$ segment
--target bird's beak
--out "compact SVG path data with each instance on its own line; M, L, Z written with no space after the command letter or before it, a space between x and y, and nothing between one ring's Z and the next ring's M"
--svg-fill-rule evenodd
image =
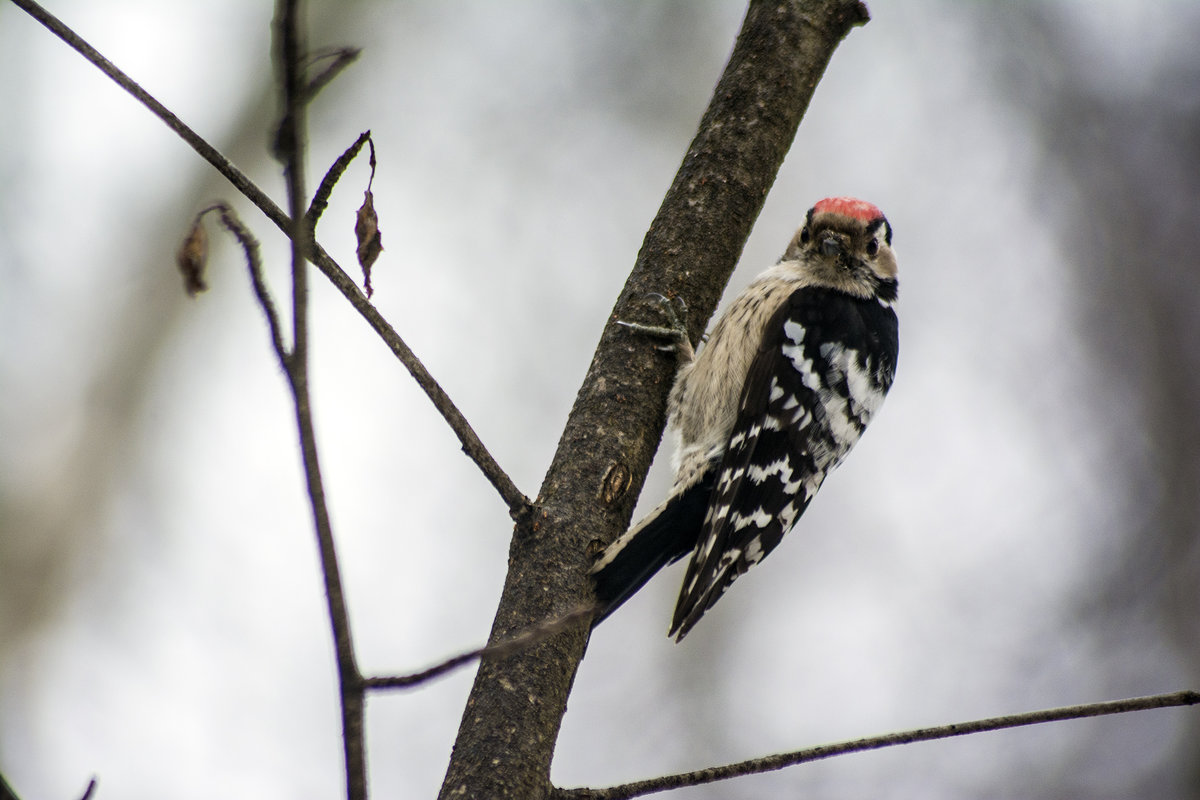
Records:
M820 245L820 250L823 255L829 258L837 257L843 254L844 250L843 244L840 238L833 234L828 234L822 238Z

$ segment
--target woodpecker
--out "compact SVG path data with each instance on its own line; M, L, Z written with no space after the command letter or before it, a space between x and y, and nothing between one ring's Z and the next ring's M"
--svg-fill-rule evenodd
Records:
M898 355L897 266L889 223L876 205L852 198L834 196L815 203L778 263L763 272L727 307L697 356L669 302L662 303L672 327L654 327L622 322L634 331L672 338L680 363L669 399L669 426L678 436L674 484L666 500L602 552L592 568L599 608L594 625L609 615L664 566L691 554L669 633L680 641L735 580L772 551L803 513L828 474L845 458L880 406L893 381Z

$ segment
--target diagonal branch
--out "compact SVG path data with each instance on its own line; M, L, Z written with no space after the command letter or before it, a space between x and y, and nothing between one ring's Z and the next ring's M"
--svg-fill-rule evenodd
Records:
M4 777L3 774L0 774L0 800L21 800L14 790Z
M782 769L786 767L842 755L902 745L1051 722L1125 713L1142 710L1200 704L1200 692L1183 691L1174 693L1050 709L906 731L805 749L716 767L624 784L603 789L577 789L557 790L551 795L556 800L623 800L677 788L689 787L737 777Z
M497 463L461 412L395 330L374 307L354 282L317 242L313 241L308 256L375 331L421 387L459 439L463 450L475 463L504 500L514 520L521 521L529 518L533 505ZM226 157L183 122L172 112L63 23L33 0L11 0L140 102L207 161L284 233L290 236L291 223L287 214Z

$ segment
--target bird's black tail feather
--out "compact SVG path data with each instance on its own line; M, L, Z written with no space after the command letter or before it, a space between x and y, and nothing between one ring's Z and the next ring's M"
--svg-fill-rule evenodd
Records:
M700 481L670 498L646 519L618 540L602 555L594 574L596 596L603 609L593 618L593 626L602 621L642 587L660 569L692 552L698 540L714 483L715 470L709 470Z

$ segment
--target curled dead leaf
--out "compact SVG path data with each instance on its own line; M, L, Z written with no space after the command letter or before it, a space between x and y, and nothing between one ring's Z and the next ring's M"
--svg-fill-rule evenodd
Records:
M205 279L205 274L208 251L208 236L202 221L202 216L198 216L177 253L177 265L183 275L185 290L192 297L208 288Z
M369 189L364 192L365 197L362 206L358 209L355 227L355 231L357 242L357 257L364 274L364 290L369 298L373 292L371 282L371 269L382 250L381 235L378 226L378 219L373 206L373 194Z

